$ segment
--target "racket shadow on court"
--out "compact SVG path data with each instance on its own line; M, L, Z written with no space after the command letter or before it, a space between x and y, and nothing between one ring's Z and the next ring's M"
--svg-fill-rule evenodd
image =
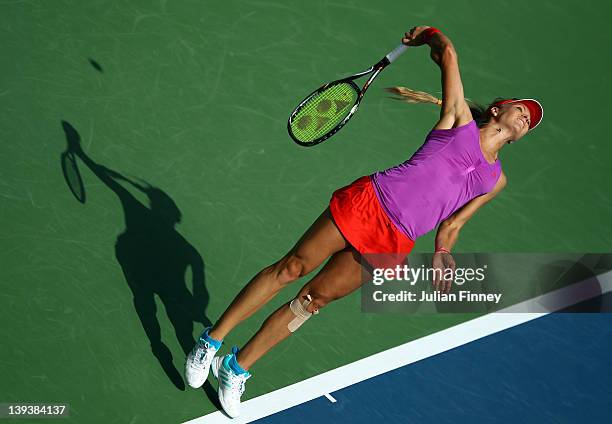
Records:
M68 151L82 161L96 176L103 183L117 195L123 210L125 221L125 230L116 238L115 255L122 269L126 281L133 295L133 304L150 343L152 352L173 384L180 390L186 389L181 373L174 367L170 350L162 340L160 324L157 318L156 294L164 305L166 313L174 329L179 343L185 355L192 349L195 343L193 336L194 321L207 326L211 323L204 313L210 300L205 284L205 264L199 252L174 228L181 220L181 213L174 201L162 190L143 181L127 177L95 162L81 148L79 135L75 128L66 121L61 121L68 144ZM129 190L139 191L147 197L150 206L141 203ZM188 290L188 279L192 283L193 293ZM182 363L183 358L176 362Z

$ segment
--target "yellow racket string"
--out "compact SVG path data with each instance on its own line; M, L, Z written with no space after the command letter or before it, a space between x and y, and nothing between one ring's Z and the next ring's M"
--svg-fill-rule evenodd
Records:
M331 86L311 98L302 108L293 119L290 126L293 134L299 141L307 143L318 139L334 129L350 112L357 99L358 94L353 86L349 83L342 83Z

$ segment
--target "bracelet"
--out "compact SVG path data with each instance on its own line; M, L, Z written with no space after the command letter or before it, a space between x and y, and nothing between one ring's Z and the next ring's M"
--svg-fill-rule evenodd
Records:
M424 41L428 44L432 36L436 33L440 33L441 31L438 29L434 27L430 27L423 31Z
M447 249L443 247L438 247L437 249L436 247L435 253L446 253L450 254L451 253L450 250Z

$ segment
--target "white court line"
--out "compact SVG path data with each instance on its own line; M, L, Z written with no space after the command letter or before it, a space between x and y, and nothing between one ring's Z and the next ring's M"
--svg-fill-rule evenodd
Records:
M527 322L602 294L612 291L612 270L594 277L520 303L495 313L488 314L368 357L288 386L243 402L241 416L234 419L229 418L219 411L185 422L187 424L247 423L273 414L303 403L329 394L365 380L460 346L484 337ZM535 310L539 312L518 312Z
M330 402L335 403L338 401L332 396L328 393L326 393L325 396Z

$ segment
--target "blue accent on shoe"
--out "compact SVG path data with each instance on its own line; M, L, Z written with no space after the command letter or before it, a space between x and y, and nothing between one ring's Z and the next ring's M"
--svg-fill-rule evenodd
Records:
M217 349L218 351L221 346L223 341L221 340L217 340L209 336L209 330L212 328L208 326L200 336L199 338L199 342L202 343L207 342L216 349Z
M227 356L230 356L228 363L230 369L237 375L244 374L248 373L248 371L243 369L238 363L236 358L236 354L237 354L239 350L235 345L232 349L232 354Z
M225 356L222 361L222 366L227 370L231 370L231 368L229 364L230 359L232 355L230 354L229 354Z

